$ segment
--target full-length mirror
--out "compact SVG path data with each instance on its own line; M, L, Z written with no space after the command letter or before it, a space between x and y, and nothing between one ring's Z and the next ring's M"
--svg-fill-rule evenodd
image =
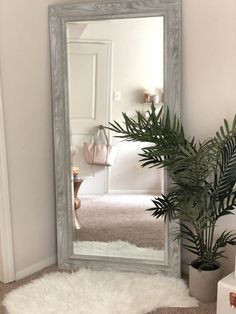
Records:
M180 84L179 80L180 36L179 1L173 0L164 5L161 1L116 1L69 5L50 6L50 26L53 104L54 112L55 162L55 174L57 209L58 243L58 265L63 268L76 268L84 265L96 268L113 268L126 270L163 271L179 276L179 246L171 235L177 226L152 217L146 209L153 207L152 199L164 193L168 186L168 174L161 169L141 167L138 155L143 144L121 141L106 128L110 121L122 122L122 112L126 112L135 119L137 110L146 116L152 102L158 110L167 103L174 113L179 111L179 94ZM109 154L112 159L109 165L97 160L98 152L108 146L112 150Z
M67 54L69 103L72 156L72 166L74 170L74 194L75 200L74 227L74 252L78 254L125 257L130 258L144 258L164 260L165 232L165 224L161 219L155 220L145 209L152 207L151 198L162 193L164 182L164 175L163 170L141 168L139 161L140 144L116 141L110 133L106 131L109 142L116 146L116 156L112 166L96 165L87 163L84 156L84 143L91 143L95 141L100 125L108 126L108 121L121 120L121 112L128 112L135 118L137 109L146 115L151 99L145 99L154 97L157 109L161 106L163 86L163 17L140 18L81 22L72 22L67 24ZM101 143L105 142L103 129L99 139Z

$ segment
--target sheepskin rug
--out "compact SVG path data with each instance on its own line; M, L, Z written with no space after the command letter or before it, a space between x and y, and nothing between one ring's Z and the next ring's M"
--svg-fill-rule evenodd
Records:
M188 290L184 282L180 279L167 277L161 274L150 275L133 273L125 273L102 271L95 271L83 269L73 273L57 272L45 275L42 278L38 279L7 294L3 302L9 314L112 314L144 314L160 307L194 307L198 305L196 300L189 296Z

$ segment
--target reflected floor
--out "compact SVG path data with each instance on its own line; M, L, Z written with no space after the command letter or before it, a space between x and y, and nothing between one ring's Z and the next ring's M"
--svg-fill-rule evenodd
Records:
M154 206L152 202L153 196L151 195L108 195L89 195L79 196L81 200L81 206L78 214L81 225L81 229L75 230L74 241L88 241L109 242L121 240L142 248L153 248L159 250L164 250L165 225L162 219L156 219L152 216L150 211L145 210Z

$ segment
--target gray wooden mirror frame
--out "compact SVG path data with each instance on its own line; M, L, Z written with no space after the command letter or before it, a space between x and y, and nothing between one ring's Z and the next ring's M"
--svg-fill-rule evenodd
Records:
M89 2L76 4L54 5L49 7L50 42L51 50L52 101L53 106L55 172L55 181L57 224L57 242L58 266L62 269L76 269L82 267L89 267L95 269L100 269L130 271L139 271L153 273L160 271L176 276L180 276L180 247L177 241L173 241L171 234L178 229L177 223L171 223L167 222L166 230L165 259L163 262L151 260L77 255L73 255L72 224L71 171L69 113L68 102L67 54L66 53L66 23L73 21L81 21L143 17L164 16L164 84L165 104L168 104L172 111L179 114L180 108L180 59L181 37L181 0L146 0L116 1L108 0L106 1ZM166 190L168 187L168 180L166 180Z

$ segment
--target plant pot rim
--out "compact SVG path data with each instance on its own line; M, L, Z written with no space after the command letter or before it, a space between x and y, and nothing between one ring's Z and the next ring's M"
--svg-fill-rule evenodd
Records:
M209 263L209 266L210 264L212 268L210 269L205 268L203 267L204 268L200 267L205 263L200 259L195 259L191 262L190 266L197 270L202 271L210 271L210 272L219 270L221 267L221 266L220 262L216 261L212 262L214 263ZM206 262L205 264L207 264Z

